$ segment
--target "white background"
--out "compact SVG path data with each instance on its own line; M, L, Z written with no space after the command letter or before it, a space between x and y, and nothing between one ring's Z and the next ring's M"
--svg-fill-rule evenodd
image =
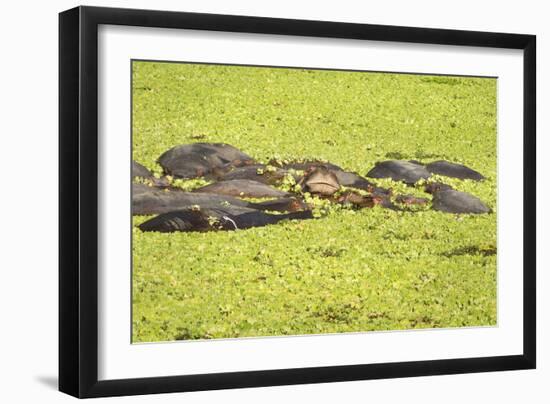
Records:
M0 401L9 403L30 402L67 402L72 399L55 391L57 368L57 12L78 4L70 1L59 1L55 4L27 1L2 7L3 22L0 27L2 42L2 62L0 68L2 107L0 161L4 184L0 206L2 214L2 264L3 278L0 284L1 329L0 336ZM550 145L544 134L550 130L550 122L543 112L550 110L550 79L543 72L550 72L550 34L544 2L461 1L444 4L439 1L361 2L278 1L266 4L256 1L189 1L184 2L168 1L98 1L87 4L111 6L165 9L370 23L480 30L534 33L538 35L538 92L539 132L538 197L540 207L550 196L542 178L550 172L549 161L543 161L543 153ZM110 402L185 402L196 403L235 402L245 403L290 401L295 402L373 401L418 403L445 402L449 403L480 402L548 402L550 373L550 322L547 310L550 305L549 275L545 268L549 263L548 232L541 229L550 225L548 214L538 209L538 252L539 358L538 370L481 374L265 388L109 399Z

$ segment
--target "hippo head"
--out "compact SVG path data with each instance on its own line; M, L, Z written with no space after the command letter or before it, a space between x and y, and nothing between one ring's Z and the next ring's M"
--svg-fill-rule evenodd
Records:
M303 184L306 190L312 193L328 196L332 195L340 189L340 184L335 174L324 166L312 168L306 172L306 175L303 180Z

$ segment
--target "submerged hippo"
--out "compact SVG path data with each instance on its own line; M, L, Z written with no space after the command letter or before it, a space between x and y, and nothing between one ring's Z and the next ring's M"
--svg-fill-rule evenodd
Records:
M147 180L153 185L159 187L169 187L169 181L165 178L157 178L153 175L151 171L146 168L146 167L135 161L132 161L132 180L134 181L139 178L142 179Z
M415 161L393 160L376 163L375 167L367 173L367 177L376 178L390 178L395 181L401 181L407 184L413 184L422 179L428 179L432 174L422 165Z
M132 161L132 177L135 178L149 178L153 177L153 175L151 171L146 168L146 167L135 161Z
M448 185L440 183L432 183L425 186L426 192L433 194L432 195L432 207L434 210L451 213L464 213L479 214L490 213L491 209L484 204L480 199L468 193L455 190Z
M180 209L189 208L196 205L206 208L213 208L223 206L239 206L244 207L248 206L248 202L228 196L187 192L178 189L164 190L159 189L142 184L132 184L132 211L133 215L147 215L164 213Z
M250 197L254 198L271 197L288 197L290 194L260 182L251 180L227 180L210 184L195 190L192 192L219 194L217 195L227 195L237 197Z
M166 174L172 175L177 178L195 178L204 176L212 172L212 170L219 169L230 166L240 166L254 163L252 158L241 151L230 145L222 143L195 143L193 144L183 145L177 146L165 152L159 157L158 162L163 168Z
M442 160L441 160L426 164L426 169L431 173L445 176L450 177L462 179L469 179L473 180L478 181L485 179L483 175L476 171L468 167L463 165Z
M202 208L215 208L222 207L226 208L235 207L245 207L264 211L295 211L308 209L308 207L303 201L293 198L282 198L258 203L248 202L234 197L204 193L185 192L180 189L163 190L142 184L132 184L132 215L146 215L159 214L198 206Z
M264 226L277 223L283 220L292 219L309 219L313 218L311 211L306 211L275 215L265 213L254 209L238 207L234 207L231 209L222 208L202 209L186 209L162 214L143 223L139 227L142 231L171 232L181 231L186 232L196 231L201 232L223 230L227 231L245 229Z

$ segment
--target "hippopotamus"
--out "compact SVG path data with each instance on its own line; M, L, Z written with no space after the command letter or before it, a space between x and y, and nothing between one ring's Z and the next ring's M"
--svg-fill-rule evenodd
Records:
M383 189L375 186L369 181L355 172L347 171L336 165L330 162L310 161L303 162L296 162L285 164L281 168L308 171L312 169L312 168L323 167L335 174L340 185L347 187L351 187L364 190L371 192L375 190L382 191Z
M186 192L176 188L163 190L143 184L132 184L132 211L133 215L146 215L159 214L182 209L198 206L202 208L233 207L245 207L258 210L267 211L295 211L308 209L308 207L303 201L293 198L281 198L257 203L249 202L233 197L206 193Z
M151 171L146 168L146 167L135 161L132 161L132 177L135 178L148 178L153 177L153 175Z
M185 192L179 189L162 190L142 184L132 184L132 211L133 215L147 215L164 213L180 209L189 208L197 205L206 208L210 207L212 208L222 206L239 206L244 207L248 206L248 202L228 196L224 196L212 194Z
M270 197L288 197L290 194L260 182L251 180L228 180L226 181L217 182L194 190L193 192L218 194L219 195L227 195L237 197L251 197L255 198Z
M438 160L440 161L435 161L426 165L426 169L431 173L449 177L457 178L462 179L469 179L473 180L478 181L485 179L483 175L467 166L442 160Z
M468 193L456 190L447 184L437 183L426 184L425 191L432 194L432 207L434 210L451 213L464 213L479 214L490 213L493 211L488 207L478 198Z
M367 173L367 177L374 178L390 178L395 181L401 181L407 184L411 185L423 179L428 179L432 174L421 164L415 161L393 160L384 161L376 163L375 167Z
M153 175L151 171L146 168L146 167L135 161L132 161L132 177L133 181L139 178L150 181L151 184L158 187L167 187L170 185L168 180L165 178L157 178Z
M200 232L222 230L228 231L246 229L254 227L260 227L277 223L283 220L292 219L311 219L313 216L311 211L305 211L274 215L263 212L253 209L241 207L233 207L229 209L221 207L219 208L194 208L175 211L162 214L143 223L138 226L142 231L171 232L181 231L186 232Z
M165 174L171 175L177 178L195 178L202 177L210 173L215 169L219 169L230 166L236 167L254 163L253 159L245 153L230 145L222 143L196 143L192 144L177 146L163 153L158 159L158 163L163 167Z
M304 191L324 196L330 196L337 192L340 188L340 184L335 174L325 166L311 167L299 183Z

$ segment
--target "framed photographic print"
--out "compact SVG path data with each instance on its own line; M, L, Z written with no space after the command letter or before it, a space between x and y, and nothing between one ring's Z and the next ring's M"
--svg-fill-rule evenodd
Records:
M174 12L80 7L60 13L60 358L59 389L78 398L523 369L535 368L535 36L526 35Z

